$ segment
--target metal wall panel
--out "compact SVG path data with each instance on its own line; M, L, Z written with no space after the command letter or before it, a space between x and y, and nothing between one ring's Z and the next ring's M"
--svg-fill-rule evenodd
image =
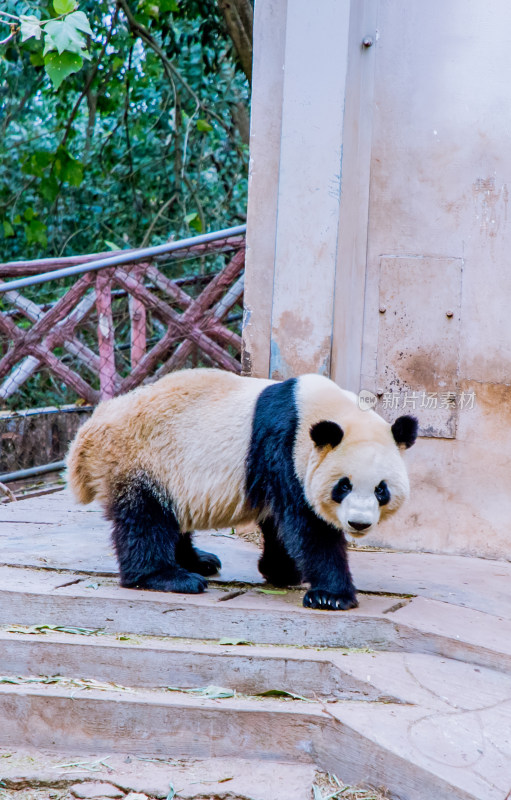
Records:
M458 381L462 263L461 259L386 257L380 260L378 324L377 390L379 398L379 412L392 422L399 413L411 413L419 419L421 436L455 437L459 402Z

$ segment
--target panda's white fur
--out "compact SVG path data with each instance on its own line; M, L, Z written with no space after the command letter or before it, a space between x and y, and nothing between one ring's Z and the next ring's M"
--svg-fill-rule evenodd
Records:
M356 604L345 555L343 531L356 537L362 533L352 523L367 531L384 516L398 509L409 493L407 473L392 427L374 411L361 411L354 395L323 376L307 375L280 384L269 380L240 377L223 371L198 369L169 374L154 384L100 404L89 421L78 432L68 455L68 482L78 501L86 504L96 497L114 523L113 533L124 584L178 591L202 591L205 583L197 573L210 574L219 563L216 557L193 550L191 541L181 542L192 530L260 522L264 536L263 573L276 582L281 576L277 562L284 561L283 576L307 580L324 593L305 604L322 607L345 608ZM342 477L349 479L352 489L339 503L332 498L332 489ZM314 427L319 431L326 420L334 432L334 443L314 440ZM375 488L385 480L391 498L381 506L375 496ZM334 544L330 539L334 529L339 531ZM338 444L335 437L338 429L342 438Z
M141 387L125 395L100 403L92 417L80 429L71 446L67 460L69 484L77 500L82 503L89 503L95 498L106 508L111 501L117 480L135 469L147 472L170 498L183 531L225 527L255 520L254 511L249 509L244 491L246 462L251 436L251 422L258 396L271 380L242 378L232 373L211 369L195 369L171 373L152 385Z
M297 474L302 483L308 501L323 519L355 537L368 534L370 527L358 532L349 524L349 520L374 526L380 519L396 511L409 496L409 481L404 462L391 432L391 426L373 410L360 410L357 395L341 389L329 379L316 375L304 375L298 381L297 402L301 424L297 433L295 451L295 465ZM313 446L309 433L313 425L324 418L338 423L345 434L338 447L324 451ZM354 488L339 505L332 500L332 488L341 476L348 476ZM380 507L373 492L382 479L389 485L391 500L387 505Z

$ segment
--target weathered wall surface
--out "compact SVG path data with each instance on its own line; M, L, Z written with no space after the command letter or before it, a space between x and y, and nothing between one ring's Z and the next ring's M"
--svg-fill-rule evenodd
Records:
M511 5L505 0L435 0L416 4L403 0L357 0L309 5L301 0L282 5L273 0L256 0L257 40L252 133L247 300L249 317L244 336L252 374L284 377L306 371L328 372L344 387L374 391L380 412L391 420L403 412L418 415L422 437L408 455L413 493L407 508L367 538L367 544L511 559L511 222L508 218L508 188L511 184L511 50L507 33L511 28ZM271 71L273 84L268 83L263 70Z
M409 454L413 493L405 513L371 536L372 543L438 551L511 557L511 268L511 221L508 217L508 188L511 184L510 118L511 51L505 31L511 29L511 6L502 0L456 0L406 4L384 0L379 3L376 60L363 353L361 386L380 393L380 411L390 418L402 412L407 392L410 413L416 413L426 435ZM388 409L389 394L399 395L399 409ZM426 392L437 408L420 408ZM412 392L418 393L414 412ZM451 392L451 404L443 400Z

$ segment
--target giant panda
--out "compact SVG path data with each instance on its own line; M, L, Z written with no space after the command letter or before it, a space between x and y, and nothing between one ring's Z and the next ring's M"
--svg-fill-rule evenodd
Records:
M111 521L122 586L173 592L200 593L207 587L206 578L222 566L216 556L193 547L192 531L258 522L265 542L258 566L263 576L276 586L310 583L303 602L308 608L349 609L358 606L347 559L345 533L357 539L369 532L380 519L395 512L409 494L409 483L401 451L415 443L418 422L411 416L400 416L392 426L372 410L360 410L355 394L343 390L327 377L309 374L279 382L241 376L213 369L192 369L169 374L155 383L102 403L74 437L67 460L69 484L78 502L88 503L97 498Z

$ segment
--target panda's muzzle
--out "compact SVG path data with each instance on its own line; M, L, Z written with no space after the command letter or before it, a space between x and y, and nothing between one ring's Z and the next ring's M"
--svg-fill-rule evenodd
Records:
M375 495L364 494L352 492L346 498L338 510L338 517L345 532L352 534L355 537L362 537L379 521L380 511Z

